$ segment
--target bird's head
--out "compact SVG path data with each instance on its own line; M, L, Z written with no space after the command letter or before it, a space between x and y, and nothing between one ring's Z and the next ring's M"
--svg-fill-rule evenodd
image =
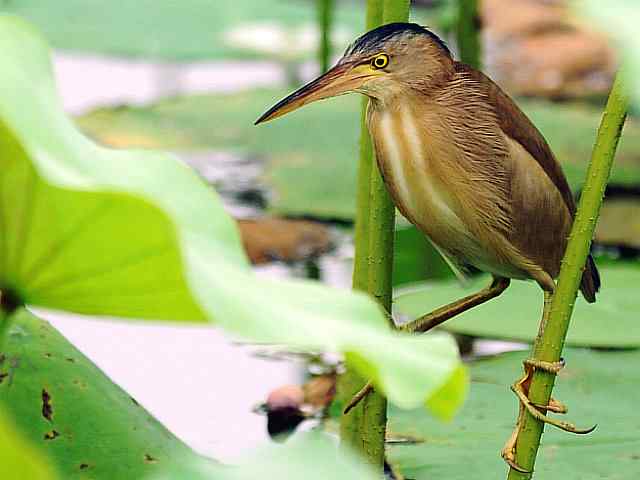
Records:
M424 27L410 23L393 23L382 26L370 31L359 38L349 47L336 65L324 74L307 84L276 104L257 120L256 125L284 115L312 102L352 92L362 93L382 103L389 101L395 96L409 88L428 90L451 70L453 61L449 50L442 40Z

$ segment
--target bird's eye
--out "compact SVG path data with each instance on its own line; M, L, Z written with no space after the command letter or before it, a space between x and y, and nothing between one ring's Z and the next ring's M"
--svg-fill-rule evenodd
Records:
M371 64L374 69L381 69L386 67L389 63L389 57L385 54L381 54L377 56L372 60Z

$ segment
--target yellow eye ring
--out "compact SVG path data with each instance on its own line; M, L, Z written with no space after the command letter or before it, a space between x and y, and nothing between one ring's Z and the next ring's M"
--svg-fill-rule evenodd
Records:
M375 69L381 69L386 67L389 63L389 59L388 55L384 54L381 54L377 56L371 61L371 66Z

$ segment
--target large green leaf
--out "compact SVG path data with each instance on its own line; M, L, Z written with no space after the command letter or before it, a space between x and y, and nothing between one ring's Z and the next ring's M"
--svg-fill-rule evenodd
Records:
M14 427L7 419L4 412L0 411L0 478L7 479L52 480L58 478L38 450L32 447Z
M640 266L636 264L601 266L602 288L595 304L589 304L580 296L577 301L567 339L567 345L628 348L640 346L640 329L637 324L640 317L640 299L637 294L640 277ZM509 289L500 297L466 312L444 324L443 328L450 331L475 336L532 342L537 334L542 305L542 293L538 285L532 282L514 281ZM490 283L490 277L480 276L464 287L454 282L435 284L412 288L408 293L400 294L394 302L398 312L414 318L484 287Z
M261 342L284 343L296 348L337 350L360 358L361 375L373 377L392 402L408 407L436 401L450 387L456 393L441 414L450 415L463 400L464 390L457 350L450 337L404 337L390 331L379 307L365 295L329 288L310 282L273 280L256 277L247 262L233 221L226 215L217 196L192 171L169 155L151 152L110 150L97 146L81 135L63 114L53 87L48 48L32 28L16 17L0 16L0 167L0 289L27 304L90 314L166 320L214 321L232 333Z
M13 323L1 352L3 360L0 364L0 404L3 411L10 415L21 432L29 442L47 454L63 479L136 479L168 469L183 473L173 478L185 478L194 468L190 465L212 463L196 454L167 430L131 397L114 384L89 360L46 322L37 318L24 309L20 309L13 316ZM30 476L1 477L32 479Z
M183 150L198 149L231 150L268 159L266 179L274 192L269 208L276 213L351 220L355 214L356 148L359 131L359 100L355 94L310 105L274 122L255 127L251 124L265 109L287 93L283 90L260 90L241 93L191 96L163 100L152 106L107 108L96 110L78 119L79 125L90 135L105 143L117 146L159 147ZM587 105L521 100L520 104L545 135L562 163L572 187L576 189L583 183L602 109ZM640 183L640 127L631 120L626 127L626 134L622 139L611 181L624 184Z
M640 437L637 432L640 428L640 417L637 412L640 396L637 386L640 381L640 352L597 352L584 350L568 349L563 353L568 365L558 376L554 395L569 406L568 419L582 426L599 425L594 432L586 436L572 435L550 427L546 428L536 465L536 478L571 480L625 480L637 477L640 470ZM400 411L393 408L390 413L390 428L396 435L405 434L419 436L425 443L391 447L390 459L400 466L406 478L417 480L447 479L454 480L505 478L507 467L498 454L512 430L518 407L516 398L507 387L523 374L521 361L527 357L523 351L475 362L471 365L472 385L469 399L460 415L449 425L432 421L419 411Z

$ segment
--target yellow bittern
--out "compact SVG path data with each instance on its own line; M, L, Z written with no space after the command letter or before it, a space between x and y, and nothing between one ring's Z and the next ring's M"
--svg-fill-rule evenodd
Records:
M439 309L400 328L415 332L424 332L454 316L501 294L509 285L511 279L534 279L545 293L545 306L554 290L576 209L572 194L562 170L544 137L507 94L483 73L455 60L445 43L424 27L408 23L393 23L372 30L355 41L346 51L335 67L278 103L259 118L256 124L274 119L312 102L353 91L368 96L367 123L375 148L377 164L396 206L405 217L418 227L452 263L462 266L472 266L492 274L495 280L487 288ZM543 412L564 410L558 402L543 406L532 405L527 399L530 372L537 368L556 373L562 365L529 361L525 363L526 376L513 387L524 407L544 421L577 433L586 433L569 424L550 419ZM593 259L590 255L584 268L580 289L587 302L594 302L601 281ZM502 453L505 460L515 468L514 449L516 435L512 436Z

